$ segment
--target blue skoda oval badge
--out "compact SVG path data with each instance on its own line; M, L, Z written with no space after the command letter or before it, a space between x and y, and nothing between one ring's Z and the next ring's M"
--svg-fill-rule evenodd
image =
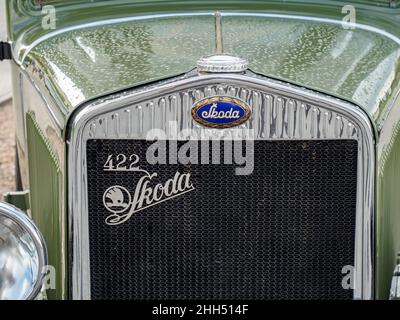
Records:
M244 102L238 99L224 96L217 96L219 97L206 98L196 103L192 109L192 116L195 121L202 125L213 128L228 128L240 125L249 119L251 111L249 106Z

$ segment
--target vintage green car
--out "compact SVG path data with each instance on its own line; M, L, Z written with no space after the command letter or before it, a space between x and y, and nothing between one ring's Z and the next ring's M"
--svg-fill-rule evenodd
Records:
M0 45L1 58L11 60L13 97L17 122L18 192L11 191L0 206L0 299L42 299L227 300L313 299L400 299L400 0L321 1L205 0L71 1L7 0L8 40Z

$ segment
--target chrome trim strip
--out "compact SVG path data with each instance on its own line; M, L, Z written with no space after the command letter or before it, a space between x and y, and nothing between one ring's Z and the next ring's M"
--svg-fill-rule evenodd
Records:
M394 271L391 284L389 300L400 300L400 264L398 265L397 265Z
M178 120L180 129L191 128L199 132L207 130L196 123L189 115L193 101L215 95L228 95L239 98L247 103L254 109L249 121L238 128L256 129L255 139L267 140L316 139L353 139L359 142L357 202L356 218L355 281L354 299L373 299L373 223L375 155L373 131L369 120L365 113L355 105L296 86L262 77L249 72L243 75L227 74L189 75L115 95L93 102L81 108L72 119L70 134L68 138L70 146L68 154L69 172L69 197L70 243L72 250L72 298L77 299L90 299L90 274L86 166L86 141L93 138L124 139L142 139L147 131L153 128L167 129L166 125L168 120ZM223 136L233 129L214 129L211 133ZM160 115L156 119L155 112Z
M219 12L215 12L214 17L215 15L215 53L218 54L222 54L224 50L223 49L223 38L221 18L221 13Z

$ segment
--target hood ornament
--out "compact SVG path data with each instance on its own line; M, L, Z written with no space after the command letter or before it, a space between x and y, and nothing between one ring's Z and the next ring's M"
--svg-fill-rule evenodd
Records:
M237 73L246 71L248 67L248 63L246 60L236 56L224 53L223 44L222 21L222 16L220 12L217 12L214 14L215 18L215 54L201 58L198 62L197 67L198 72L203 73Z
M201 58L198 62L198 66L197 68L198 72L215 73L237 73L246 71L248 67L248 63L245 59L235 56L227 54L217 54Z

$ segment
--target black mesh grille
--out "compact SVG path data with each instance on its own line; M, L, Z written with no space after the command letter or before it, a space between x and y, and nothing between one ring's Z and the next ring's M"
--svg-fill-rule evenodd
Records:
M144 160L149 142L129 140L90 140L87 145L88 175L91 294L93 299L322 299L351 299L353 292L342 288L342 267L354 263L355 218L357 171L357 142L348 140L304 141L255 141L254 173L247 176L234 175L237 165L150 165ZM173 177L176 172L190 172L195 190L137 213L126 222L117 226L105 225L105 219L110 214L103 205L103 193L113 185L125 186L132 194L140 174L136 173L102 171L109 154L133 154L139 155L141 168L158 174L157 181L162 182Z

